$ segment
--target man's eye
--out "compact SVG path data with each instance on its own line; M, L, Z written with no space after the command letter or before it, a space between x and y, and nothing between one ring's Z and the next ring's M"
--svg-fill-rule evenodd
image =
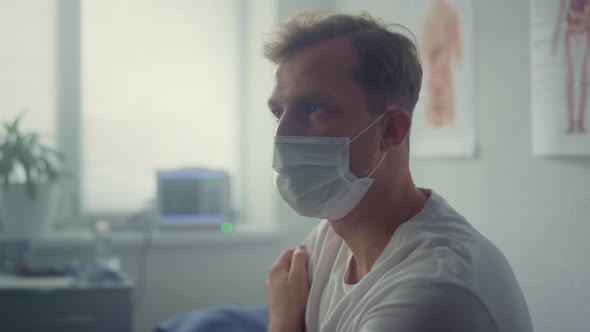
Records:
M276 120L280 120L281 116L282 118L283 112L282 110L274 110L272 111L271 111L274 116Z
M310 113L319 112L317 111L322 111L322 107L321 107L317 105L313 104L310 107Z

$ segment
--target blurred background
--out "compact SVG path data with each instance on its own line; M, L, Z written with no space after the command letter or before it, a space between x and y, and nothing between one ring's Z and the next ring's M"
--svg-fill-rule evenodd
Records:
M159 322L182 312L224 304L251 306L264 305L264 285L269 267L281 250L299 244L318 222L297 216L275 193L271 164L272 141L276 124L265 107L273 82L273 66L259 56L263 37L276 23L303 10L325 10L345 12L364 10L387 21L408 25L407 1L288 0L44 0L0 0L0 121L9 123L25 111L19 125L23 131L37 133L39 138L65 155L63 166L70 174L58 190L52 229L31 237L28 262L39 267L94 260L98 255L117 256L116 265L133 285L132 315L134 331L149 331ZM531 145L530 1L473 1L473 108L477 147L474 158L412 158L411 165L417 185L436 190L504 252L513 267L528 302L536 331L588 331L587 318L590 313L590 270L587 257L590 232L590 157L534 158ZM157 171L199 168L186 178L196 181L204 176L202 169L219 171L219 186L212 185L219 213L209 219L170 224L152 216L163 186ZM106 237L108 250L96 247ZM203 211L188 211L193 216Z

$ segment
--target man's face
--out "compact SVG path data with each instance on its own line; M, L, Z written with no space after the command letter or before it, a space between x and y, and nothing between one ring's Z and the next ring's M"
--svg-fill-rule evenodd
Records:
M365 90L354 80L353 76L358 56L349 38L341 37L318 43L298 51L282 60L277 67L275 73L275 85L268 103L270 110L278 120L277 136L353 137L360 132L379 115L369 111ZM358 176L365 176L372 170L378 158L379 144L378 123L350 144L350 167L352 172Z

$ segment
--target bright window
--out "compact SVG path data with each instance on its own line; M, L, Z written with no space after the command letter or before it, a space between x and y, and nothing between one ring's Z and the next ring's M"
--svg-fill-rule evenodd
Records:
M22 122L23 129L38 131L46 142L56 145L55 128L55 114L56 48L55 44L56 34L55 20L56 16L55 1L0 1L0 103L0 121L11 120L23 111L28 111Z
M228 170L234 184L239 177L239 78L239 0L196 1L127 0L83 1L81 10L82 142L81 165L82 181L82 213L100 212L125 213L136 211L155 196L155 170L185 167L202 167Z

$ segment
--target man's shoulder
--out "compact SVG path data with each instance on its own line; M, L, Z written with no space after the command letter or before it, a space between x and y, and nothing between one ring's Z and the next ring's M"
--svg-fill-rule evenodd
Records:
M431 196L424 208L420 213L410 220L402 225L399 233L403 233L404 237L409 237L413 240L417 237L425 238L442 237L454 239L460 242L469 242L485 240L485 237L477 231L465 217L451 206L442 196L432 191Z
M454 209L439 195L432 193L431 199L425 207L424 211L413 219L400 226L379 259L379 263L382 264L382 277L389 282L395 282L414 278L418 279L436 281L447 281L472 287L473 282L479 279L481 271L488 269L483 266L493 266L497 267L505 265L505 259L502 253L495 245L479 232L459 213Z

